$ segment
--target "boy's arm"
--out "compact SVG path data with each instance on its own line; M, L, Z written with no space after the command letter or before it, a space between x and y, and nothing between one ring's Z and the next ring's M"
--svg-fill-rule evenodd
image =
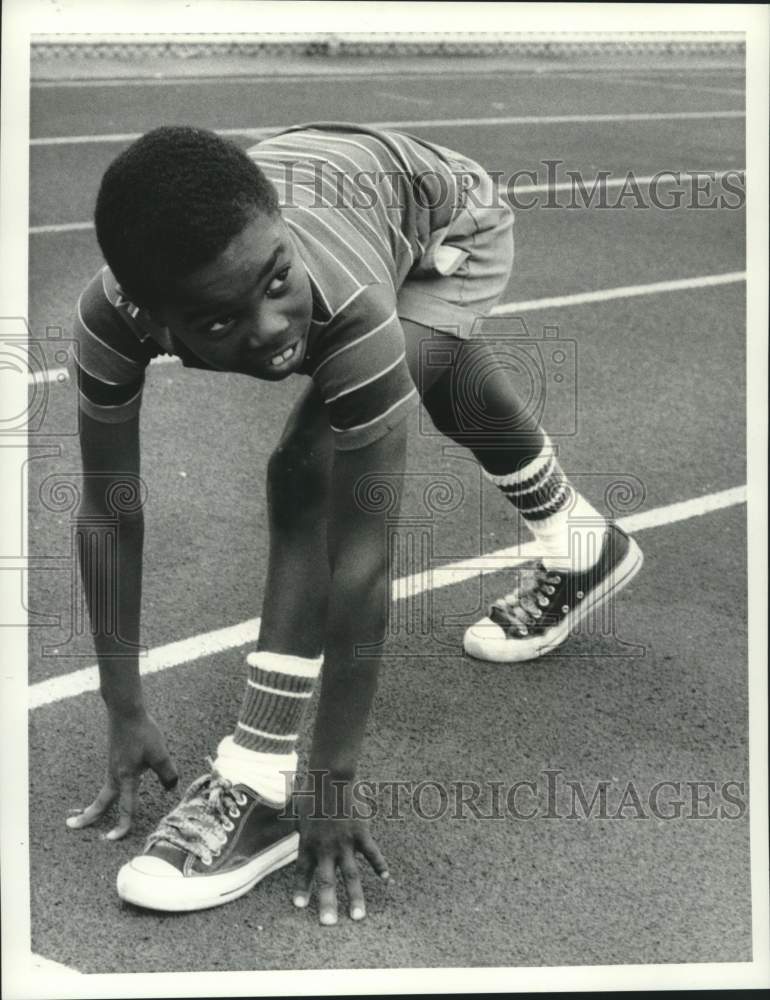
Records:
M356 656L357 646L371 646L384 640L390 599L386 517L397 515L400 496L400 481L405 462L406 420L377 441L360 450L336 452L334 465L332 505L329 527L329 554L332 578L320 698L310 758L313 795L300 796L302 833L295 904L306 905L314 872L318 883L321 923L336 922L336 867L341 869L348 893L351 915L364 916L364 901L354 851L361 850L379 874L387 878L387 866L364 824L339 816L335 818L335 782L346 813L350 803L350 792L377 683L380 660L374 655ZM378 513L361 501L364 490L355 489L364 476L374 477L374 491L378 474L389 493L395 487L394 505ZM321 820L308 818L311 811L326 816Z
M140 775L148 766L155 770L165 787L174 787L178 778L159 728L148 714L144 702L138 660L144 524L141 502L121 504L113 560L102 542L104 528L99 525L115 518L115 509L109 498L138 494L139 488L139 414L121 423L101 423L82 411L80 440L83 469L83 490L78 515L77 543L81 577L88 606L100 674L100 689L107 710L109 730L109 756L106 782L91 806L66 820L69 827L79 829L96 821L117 799L119 811L118 824L106 835L110 839L120 839L131 827ZM105 610L112 605L115 611L114 620Z

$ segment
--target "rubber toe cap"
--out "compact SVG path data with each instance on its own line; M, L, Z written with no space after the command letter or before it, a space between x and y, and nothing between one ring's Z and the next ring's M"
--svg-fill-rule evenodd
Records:
M482 619L467 629L464 638L464 650L474 658L489 662L504 663L524 662L539 657L546 648L541 638L537 636L513 639L507 636L503 628L487 617Z
M503 629L489 618L485 617L469 627L466 631L464 637L464 648L468 654L477 658L487 660L495 658L490 655L490 651L505 645L507 639Z
M131 860L120 871L117 879L129 877L131 872L144 876L163 878L183 878L182 872L168 861L152 855L140 855Z

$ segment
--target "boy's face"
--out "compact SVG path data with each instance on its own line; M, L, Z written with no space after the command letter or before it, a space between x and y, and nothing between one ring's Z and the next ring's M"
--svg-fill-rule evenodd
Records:
M272 218L261 213L239 233L216 259L178 282L171 301L159 311L158 318L201 359L222 370L242 373L265 380L277 381L296 371L304 359L312 310L312 295L308 276L288 228L279 214Z

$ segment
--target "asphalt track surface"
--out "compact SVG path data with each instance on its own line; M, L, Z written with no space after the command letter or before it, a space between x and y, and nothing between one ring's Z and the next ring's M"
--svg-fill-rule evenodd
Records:
M225 908L181 916L152 914L119 902L115 874L175 799L146 780L135 830L119 844L100 841L103 827L69 833L64 817L90 801L101 783L106 747L102 704L96 692L56 701L30 712L30 815L33 952L84 972L735 962L751 959L748 819L718 793L726 781L747 782L746 509L740 504L640 533L646 568L616 603L610 635L584 629L555 656L517 667L482 664L461 655L462 628L488 600L509 589L503 572L430 593L431 634L411 633L396 613L359 775L378 780L534 782L537 795L520 801L522 814L539 804L535 818L423 818L407 803L401 819L389 818L386 797L374 828L394 878L387 890L367 873L368 919L321 929L315 905L300 913L291 904L292 871L285 869ZM447 121L411 131L471 154L491 170L535 169L547 157L589 174L743 168L743 119L736 117L457 126L457 118L741 111L743 81L738 70L614 71L567 75L431 75L416 65L412 78L195 81L194 85L47 87L32 90L32 139L139 132L165 122L185 121L220 129L247 129L312 120ZM738 283L532 312L523 317L535 342L547 325L576 345L578 382L548 403L564 466L600 506L609 483L628 477L636 484L632 510L645 511L745 484L744 284ZM147 485L143 642L152 648L254 618L260 610L267 545L263 483L264 465L302 382L258 385L243 377L195 372L167 363L150 367L143 407L143 477ZM537 208L517 213L517 267L502 301L516 301L744 270L744 211L726 209L614 210ZM61 454L30 461L30 553L57 563L30 575L30 614L61 617L31 630L30 684L63 675L95 662L88 636L71 638L71 511L51 486L80 472L76 436L60 436ZM166 670L144 681L153 711L167 734L184 785L195 778L238 712L247 646ZM461 451L444 452L426 417L415 413L410 426L409 486L417 504L427 478L454 475L464 486L460 505L431 519L432 555L440 563L512 546L520 539L518 522ZM31 227L87 221L101 172L121 142L34 143L31 152ZM101 260L88 230L33 234L30 241L30 321L35 338L58 326L66 338L76 297ZM559 812L571 812L565 781L579 781L589 798L597 782L607 781L610 817L631 781L644 804L619 818L547 818L547 770L558 772ZM51 386L42 433L72 429L76 395L72 386ZM681 782L682 817L651 816L646 795L662 780ZM739 818L694 819L688 781L717 783L701 814L720 807ZM440 802L426 793L422 813L439 811Z

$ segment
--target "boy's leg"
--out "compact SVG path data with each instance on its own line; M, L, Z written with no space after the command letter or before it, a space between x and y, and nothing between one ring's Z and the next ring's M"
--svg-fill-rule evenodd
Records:
M311 384L295 404L276 448L269 460L267 471L267 502L270 538L269 554L258 649L316 659L322 652L329 583L326 528L330 482L334 446L326 408L315 386Z
M610 525L565 478L546 433L521 404L503 366L496 365L492 349L481 340L462 340L403 319L409 365L428 413L440 431L473 451L486 475L519 511L538 542L541 564L527 584L494 605L488 617L469 629L465 638L466 651L481 658L508 661L528 659L541 655L565 639L571 627L591 609L625 586L641 567L642 555L636 544L614 525ZM444 365L421 370L419 342L429 337L433 355L446 358ZM475 428L471 433L463 424L457 404L472 397Z
M481 339L462 340L445 333L438 333L406 319L404 325L410 369L421 393L422 401L438 430L473 452L487 477L498 485L506 497L520 512L541 546L544 558L561 568L584 568L596 559L596 535L603 536L606 525L603 518L567 482L556 460L546 434L533 414L522 405L505 368L496 362L491 347ZM428 338L433 358L441 357L445 363L420 368L419 342ZM570 553L569 528L584 530L586 545ZM461 413L463 408L473 410L474 426L470 431Z
M472 450L486 471L492 473L512 470L512 466L525 465L541 451L545 436L539 424L520 404L506 371L495 363L491 348L481 340L464 340L450 334L437 331L407 319L402 319L406 345L406 355L412 377L420 392L423 403L438 430ZM474 417L484 417L488 422L473 434L464 427L458 404L464 400L469 401L474 386L460 384L457 372L464 372L464 381L472 384L475 371L483 377L483 414L477 405L473 405ZM422 366L420 344L427 341L431 345L431 365ZM501 427L505 435L501 445L500 438ZM434 359L441 357L443 363L439 364Z
M606 527L605 519L566 481L546 434L533 414L521 404L505 368L496 363L491 347L481 339L461 340L446 333L438 333L409 320L403 320L410 370L421 393L422 401L438 430L473 451L487 477L498 485L508 500L519 510L540 545L544 560L551 566L566 569L586 569L596 561ZM444 364L420 368L419 341L429 338L432 356L444 359ZM469 430L461 414L462 405L473 408L474 428Z
M148 839L144 853L123 866L118 876L118 891L123 899L144 907L163 910L192 910L220 905L245 893L266 875L297 858L298 837L294 820L284 809L297 763L295 747L300 725L321 668L329 574L326 541L327 506L333 444L324 406L313 386L296 403L279 444L268 464L267 497L270 526L270 552L258 649L247 657L250 672L235 732L220 742L211 774L204 775L189 787L178 806L164 818Z
M296 769L295 745L301 721L321 668L329 584L326 524L334 443L325 406L316 388L311 384L294 406L280 440L268 463L267 487L270 545L258 649L247 658L250 671L235 731L220 744L215 768L226 777L247 782L257 791L277 802L285 801L289 794L291 773Z

